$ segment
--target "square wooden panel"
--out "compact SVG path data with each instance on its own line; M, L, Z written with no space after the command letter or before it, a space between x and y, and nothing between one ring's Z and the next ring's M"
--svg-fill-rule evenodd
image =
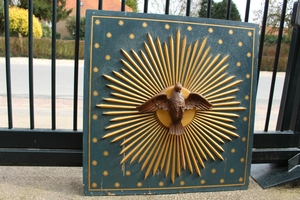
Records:
M86 195L137 194L175 193L188 192L246 189L249 181L249 170L251 162L251 153L256 90L258 31L258 26L253 24L229 21L186 17L102 11L88 11L85 38L84 113L84 154L83 163L84 191ZM192 92L199 94L213 105L210 110L185 110L181 121L184 128L184 134L178 136L170 134L169 129L172 123L172 118L168 111L158 110L152 112L142 113L135 108L158 94L165 94L169 98L177 81L181 83L183 96L186 102Z

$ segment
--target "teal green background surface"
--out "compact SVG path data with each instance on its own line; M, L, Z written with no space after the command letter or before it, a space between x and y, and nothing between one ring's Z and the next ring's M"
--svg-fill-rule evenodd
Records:
M172 16L102 11L88 11L86 17L86 25L84 79L84 136L83 173L84 191L85 195L136 194L149 194L172 193L227 190L246 189L248 185L251 160L251 153L257 78L258 25L253 24L220 20ZM148 43L147 32L154 38L158 37L162 43L169 42L169 36L175 38L177 29L180 29L181 39L186 36L188 44L194 44L197 39L201 43L203 39L207 38L207 46L212 47L209 54L215 56L219 54L223 57L229 55L226 72L230 76L235 76L234 80L243 80L236 86L239 90L235 95L235 101L241 101L240 106L247 110L230 112L241 116L234 119L232 125L236 127L235 133L239 135L239 138L231 137L232 141L226 141L221 145L225 152L220 152L225 161L218 159L214 161L209 158L204 163L206 168L200 168L201 176L199 177L195 172L191 174L188 169L181 171L181 175L176 177L173 184L169 174L166 178L163 171L155 175L150 174L144 181L145 170L141 170L141 164L136 161L130 164L127 160L124 166L120 165L123 155L118 155L122 149L120 145L123 140L119 142L111 143L112 138L102 139L104 135L110 132L106 127L112 124L110 120L113 116L103 115L103 112L115 110L100 108L95 105L106 103L103 98L112 97L111 92L113 92L106 84L113 84L102 75L105 74L114 77L113 71L122 72L123 65L120 60L127 60L121 51L122 49L129 53L132 49L137 52L144 49L144 42ZM111 37L107 37L107 33L111 33ZM249 96L249 100L245 100L245 96ZM129 38L132 33L135 38ZM242 66L236 66L239 61ZM242 42L242 46L238 46L239 42ZM145 21L147 26L142 26ZM170 29L165 29L167 24ZM108 54L110 59L105 59ZM213 168L216 173L211 173ZM234 169L233 174L229 169ZM246 56L250 52L252 56ZM119 24L122 19L123 25ZM93 95L96 90L97 95ZM245 142L241 138L246 138ZM219 181L223 179L223 184ZM233 33L229 34L230 29ZM244 121L245 116L248 120ZM246 78L247 74L251 76ZM244 161L240 162L242 157ZM104 152L108 152L107 156Z

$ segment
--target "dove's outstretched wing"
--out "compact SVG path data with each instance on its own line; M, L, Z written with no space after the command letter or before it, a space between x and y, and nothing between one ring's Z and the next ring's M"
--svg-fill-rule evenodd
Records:
M191 92L186 100L185 98L185 109L188 110L195 108L198 110L204 110L202 111L208 110L212 108L212 104L208 101L201 95L197 93L192 92L192 94Z
M137 107L137 109L138 111L143 113L152 112L156 111L157 109L168 110L168 100L167 95L163 93L164 94L159 94L153 97L145 102L141 105Z

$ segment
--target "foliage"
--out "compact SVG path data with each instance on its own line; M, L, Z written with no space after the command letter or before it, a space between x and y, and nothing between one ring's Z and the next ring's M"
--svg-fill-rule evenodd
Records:
M66 26L69 32L72 36L75 35L76 27L76 20L75 16L71 16L73 17L69 17L66 22ZM85 17L80 17L80 29L79 31L80 39L84 39L85 33Z
M52 40L47 38L34 38L33 41L33 57L36 58L42 58L51 59L52 53ZM56 58L59 59L74 59L74 51L75 41L73 40L56 40ZM28 45L28 38L23 38L11 37L10 40L10 56L13 57L27 57L28 55L28 48L26 48ZM4 37L0 37L0 56L5 56L5 39ZM79 47L79 58L82 59L84 58L84 42L80 40Z
M2 0L0 0L0 36L4 31L4 1Z
M50 21L52 20L52 0L33 0L33 14L41 20ZM68 9L68 10L65 8L66 4L66 0L57 0L57 17L56 21L58 22L58 21L66 19L70 14L72 11L72 9ZM28 8L28 0L19 0L19 2L17 4L18 7L24 8Z
M186 14L187 0L170 0L169 13L170 15L174 15L185 16ZM166 1L158 0L152 0L150 1L149 2L149 13L162 14L166 13L165 12L166 6ZM202 0L193 0L192 2L191 0L190 15L191 16L195 17L198 16L198 11ZM141 3L142 1L140 0L139 2Z
M47 25L46 24L42 24L42 33L43 31L42 37L45 38L51 38L52 36L52 32L51 28Z
M277 35L267 34L266 33L264 40L265 43L268 44L277 44L278 38L278 36ZM281 42L284 43L288 44L292 41L290 39L287 35L283 35L281 39L282 39Z
M270 34L277 35L278 29L280 25L282 6L283 6L281 1L279 2L275 0L270 0L268 6L268 13L266 22L266 26L272 28L267 29L267 30L266 34ZM287 3L287 7L284 18L284 34L286 34L289 40L291 40L292 30L293 28L291 24L291 19L294 1L292 0L288 0ZM263 23L262 22L264 9L264 0L261 0L260 7L259 9L253 11L254 16L253 21L259 24Z
M220 2L215 3L217 2L212 1L211 10L211 18L220 19L226 19L227 7L227 0L223 0ZM239 12L236 5L233 1L231 1L230 8L230 20L237 21L241 21L240 13ZM203 0L201 4L201 7L199 13L199 17L206 17L207 15L207 0Z
M137 12L138 10L138 5L137 0L126 0L126 5L130 7L131 9L132 7L133 12Z
M24 9L16 7L10 7L9 10L9 15L10 31L12 35L16 35L20 33L23 36L27 36L28 34L28 11ZM42 37L42 27L38 19L34 15L33 17L33 37L37 37L38 38Z

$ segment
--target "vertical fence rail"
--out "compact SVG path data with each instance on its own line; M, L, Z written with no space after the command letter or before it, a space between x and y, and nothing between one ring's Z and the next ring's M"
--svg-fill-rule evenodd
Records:
M145 0L144 3L144 11L142 12L147 13L148 11L148 0Z
M266 23L268 12L269 0L265 0L264 12L263 17L262 25L260 33L260 40L259 47L258 64L257 81L259 80L260 71L261 67L262 56L264 43L265 33L266 27Z
M166 0L165 13L167 15L169 15L169 13L170 1L168 0Z
M269 97L267 113L266 118L264 131L267 132L268 130L270 118L271 111L272 107L273 97L275 85L276 76L277 72L278 64L280 53L281 44L283 31L284 27L285 15L287 4L287 0L284 0L283 2L281 16L279 31L278 36L276 49L275 58L272 76L270 92Z
M250 5L250 1L252 0L247 0L246 5L245 13L244 22L248 22L249 18Z
M126 0L122 0L121 5L121 11L125 11L125 7L126 3L125 5Z
M57 11L57 0L53 0L52 3L52 51L51 70L51 111L52 117L51 115L52 121L52 130L55 130L56 128L56 23L57 15L56 17Z
M30 0L28 2L28 45L28 64L29 82L29 101L30 119L30 129L34 129L34 91L33 84L34 86L33 75L33 2L34 1Z
M6 84L7 100L7 104L8 122L8 128L11 129L13 128L12 108L12 104L11 85L11 77L10 58L10 40L9 21L9 8L8 1L5 0L4 3L5 23L5 47L6 73Z
M231 7L231 0L228 0L227 3L226 17L226 20L229 20L230 19Z
M212 0L208 0L207 3L207 18L211 18L211 10L212 4Z
M191 2L191 0L187 0L186 12L186 16L190 16Z
M98 5L98 10L102 10L103 8L103 1L101 0L99 0Z
M79 67L78 69L79 53L79 49L80 31L80 0L76 0L76 20L75 39L75 46L74 65L74 80L73 105L73 129L74 131L77 130L77 124L78 106L78 75Z

